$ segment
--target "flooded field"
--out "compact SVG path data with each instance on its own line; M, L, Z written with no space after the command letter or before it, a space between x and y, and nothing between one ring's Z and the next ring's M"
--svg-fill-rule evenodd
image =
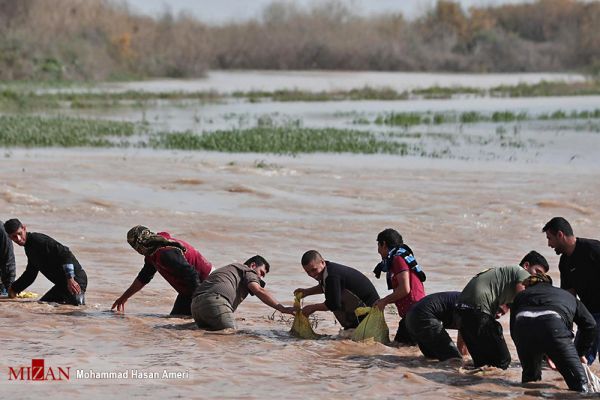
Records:
M316 331L329 336L312 342L295 339L288 334L292 322L250 297L237 310L238 333L230 336L197 330L190 319L167 318L176 292L159 276L128 301L125 315L110 313L110 305L128 287L144 262L126 243L126 231L137 223L168 232L195 245L216 267L261 253L273 265L266 286L281 301L291 306L293 289L314 284L300 267L300 257L307 249L319 249L325 258L357 268L370 277L381 295L387 292L385 284L370 272L378 261L376 234L389 226L400 231L427 273L426 293L462 289L470 277L486 267L516 264L528 250L536 249L549 259L551 276L558 282L557 259L540 228L553 216L562 215L571 222L577 236L600 238L599 134L595 119L528 120L524 121L428 124L401 127L375 124L378 115L393 112L417 112L511 111L535 114L592 110L599 104L597 97L564 98L333 102L321 103L234 102L203 105L160 104L149 109L61 110L67 115L146 123L156 130L200 132L268 125L364 129L397 140L405 140L416 150L408 155L227 153L139 148L75 149L6 148L0 156L0 219L19 217L31 231L47 233L72 249L89 276L87 306L79 308L27 301L0 300L3 354L0 364L0 388L15 397L146 398L393 398L574 398L558 373L544 369L544 382L524 388L520 384L521 369L508 331L508 316L501 319L513 358L510 369L475 375L464 373L457 364L426 361L416 347L392 348L380 344L356 343L338 337L339 327L329 313L319 313ZM70 367L71 379L67 382L9 382L8 367L29 366L34 358L44 358L47 367ZM51 285L41 274L28 290L43 294ZM18 275L24 270L26 259L21 247L15 247ZM91 372L122 372L121 379L95 379ZM390 306L385 316L392 331L399 319Z

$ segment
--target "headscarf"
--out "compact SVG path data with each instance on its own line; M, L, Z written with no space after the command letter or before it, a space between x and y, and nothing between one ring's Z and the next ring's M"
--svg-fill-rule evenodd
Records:
M169 246L179 248L184 253L187 249L180 243L174 240L168 239L151 231L146 226L137 225L129 230L127 234L127 241L137 252L145 256L150 256L156 252L159 248Z
M550 276L540 272L535 275L532 275L525 279L522 283L526 288L529 287L533 286L539 283L548 283L552 285L552 280Z

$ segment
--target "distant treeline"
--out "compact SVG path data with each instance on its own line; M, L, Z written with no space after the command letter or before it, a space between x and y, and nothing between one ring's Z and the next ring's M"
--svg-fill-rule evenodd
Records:
M125 5L104 0L0 0L0 80L96 80L156 77L199 77L210 69L295 69L484 72L578 71L597 74L600 69L600 3L569 0L539 0L535 3L464 9L452 1L440 1L429 11L415 20L407 20L400 14L371 17L360 16L342 4L334 2L321 3L310 9L301 9L287 3L274 3L265 9L260 20L216 26L206 25L184 14L174 15L166 13L157 19L133 14Z

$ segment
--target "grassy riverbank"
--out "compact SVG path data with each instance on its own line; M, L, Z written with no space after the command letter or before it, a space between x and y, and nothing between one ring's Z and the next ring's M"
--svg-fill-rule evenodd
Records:
M73 109L106 108L127 106L140 108L152 106L159 102L171 102L176 104L224 102L232 99L253 102L271 101L276 102L313 102L379 100L383 101L429 99L448 99L461 96L490 97L528 97L600 95L600 80L588 80L583 82L568 83L564 82L543 82L536 84L503 85L487 89L481 89L470 87L435 87L399 92L389 88L378 88L366 87L344 91L312 91L290 90L236 92L230 95L213 91L179 91L153 92L132 90L119 92L99 91L93 87L83 90L34 90L32 85L0 84L0 111L52 109L68 108Z

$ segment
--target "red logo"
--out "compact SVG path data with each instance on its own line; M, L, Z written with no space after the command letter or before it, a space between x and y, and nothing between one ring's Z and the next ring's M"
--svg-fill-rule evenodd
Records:
M31 366L14 368L9 366L9 380L18 380L23 381L27 380L40 381L57 381L70 380L70 367L51 367L45 368L45 359L31 359Z

